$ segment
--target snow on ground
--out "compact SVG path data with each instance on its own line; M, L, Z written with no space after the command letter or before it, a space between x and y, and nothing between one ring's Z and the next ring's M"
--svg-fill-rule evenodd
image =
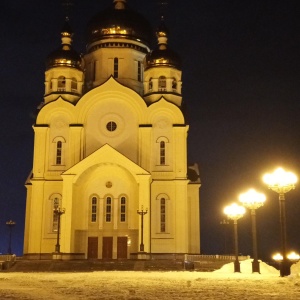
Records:
M70 300L82 299L121 300L140 300L151 299L168 300L185 299L220 300L300 300L300 265L294 265L290 276L282 278L277 270L261 262L261 274L251 274L251 259L241 263L241 273L233 273L233 262L214 272L192 272L188 271L174 272L150 272L122 271L75 273L32 273L0 272L0 299L30 300L43 299L57 299Z

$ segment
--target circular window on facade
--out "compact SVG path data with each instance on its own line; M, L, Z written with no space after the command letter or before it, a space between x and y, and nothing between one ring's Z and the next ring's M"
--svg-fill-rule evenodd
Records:
M115 122L111 121L109 122L108 122L106 126L107 130L111 132L116 130L117 126L117 124Z

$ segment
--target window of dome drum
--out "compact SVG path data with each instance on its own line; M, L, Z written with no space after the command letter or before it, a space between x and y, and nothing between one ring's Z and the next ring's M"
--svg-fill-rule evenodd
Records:
M117 126L117 124L115 122L111 121L107 123L106 127L108 131L112 131L111 132L116 130Z

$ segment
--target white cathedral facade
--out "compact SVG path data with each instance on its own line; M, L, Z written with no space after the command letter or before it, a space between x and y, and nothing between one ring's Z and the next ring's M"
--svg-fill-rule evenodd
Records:
M34 126L34 150L32 171L26 182L27 195L24 245L24 256L33 259L47 258L55 252L58 240L62 257L66 259L80 258L91 259L130 259L139 254L173 254L200 254L200 212L199 197L200 181L197 167L189 168L187 161L187 137L189 128L182 111L182 75L180 58L168 47L167 40L168 35L163 20L157 32L157 45L154 51L150 49L152 30L147 21L139 14L128 8L125 0L114 0L112 7L97 14L88 24L86 53L80 57L72 48L72 33L67 21L61 33L62 41L61 47L49 55L46 61L44 102L40 105ZM64 213L58 216L57 209L64 209Z

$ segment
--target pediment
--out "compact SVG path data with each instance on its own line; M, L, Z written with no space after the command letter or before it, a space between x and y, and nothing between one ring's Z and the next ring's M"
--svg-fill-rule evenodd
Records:
M116 165L128 171L136 178L141 175L146 175L150 176L150 173L141 167L109 145L106 144L91 154L69 169L62 174L62 177L73 175L75 181L84 173L90 170L90 171L103 165Z

